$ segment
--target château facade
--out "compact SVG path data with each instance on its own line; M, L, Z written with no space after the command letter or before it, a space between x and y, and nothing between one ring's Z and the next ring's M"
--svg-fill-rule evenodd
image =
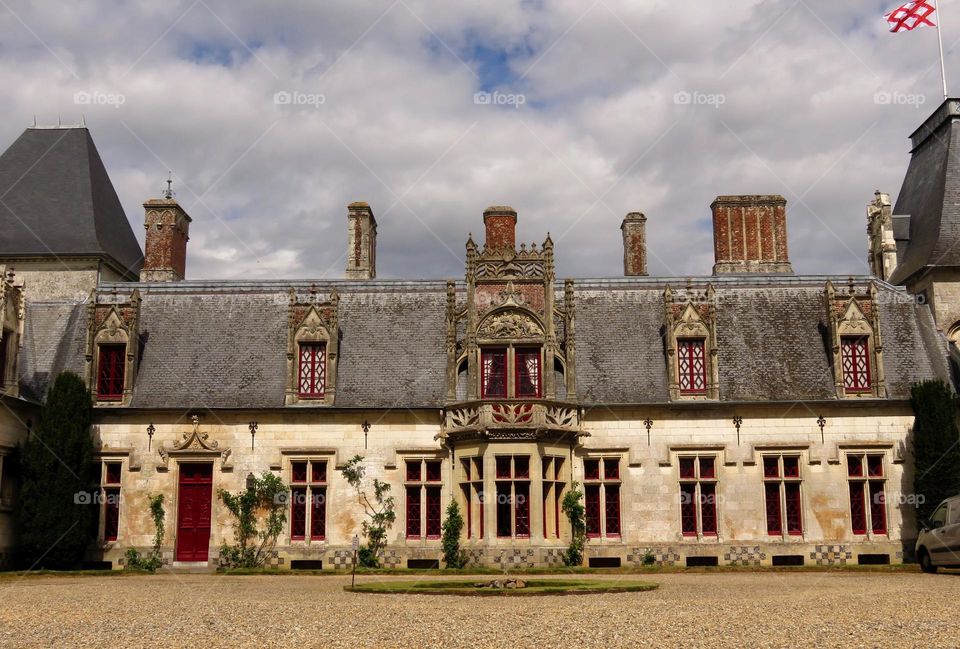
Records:
M465 277L451 281L376 279L377 225L372 207L360 201L347 206L348 256L345 279L310 282L188 280L186 271L191 218L171 194L145 202L146 252L142 254L86 128L30 128L0 156L0 182L7 191L2 228L0 461L26 436L52 378L68 369L85 378L95 405L94 435L101 478L99 537L89 557L120 568L127 547L149 547L154 533L146 494L167 496L166 561L175 566L217 565L220 544L232 541L231 518L215 493L242 490L250 473L276 472L293 490L286 521L271 566L345 568L364 513L339 469L354 455L365 456L368 475L389 482L398 511L383 561L388 567L427 566L439 561L442 514L453 499L459 503L466 523L462 543L472 563L510 568L559 565L571 533L559 503L575 482L583 489L587 516L587 562L594 566L639 565L647 552L666 565L825 565L904 561L916 535L912 492L910 385L925 379L949 380L959 323L960 259L942 255L960 231L960 214L950 197L959 189L960 100L949 100L913 135L913 156L896 209L880 192L868 208L870 276L795 275L788 255L786 201L778 195L719 196L713 204L715 267L707 277L648 277L646 216L633 211L623 219L624 277L599 279L556 277L554 241L516 242L517 211L501 205L483 211L484 240L466 239ZM0 557L10 560L15 478L0 465Z

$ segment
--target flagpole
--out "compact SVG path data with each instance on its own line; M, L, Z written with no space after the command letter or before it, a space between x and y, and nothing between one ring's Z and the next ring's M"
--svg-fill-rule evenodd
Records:
M939 9L939 2L934 0L934 6L937 16L937 28L939 47L941 70L941 75L943 86L943 92L945 101L949 97L947 83L945 73L945 63L943 45L941 26L942 26L942 15Z

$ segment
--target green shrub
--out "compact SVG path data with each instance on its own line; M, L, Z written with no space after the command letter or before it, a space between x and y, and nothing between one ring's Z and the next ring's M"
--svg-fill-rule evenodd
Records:
M442 526L442 540L443 558L447 568L458 569L464 568L467 564L468 559L466 553L460 548L460 540L464 525L464 521L458 503L454 500L449 505L446 511L446 517Z
M357 455L346 463L341 472L345 479L356 491L358 500L363 507L368 520L363 521L362 534L366 540L366 545L358 553L358 564L364 567L377 568L387 544L387 532L396 519L394 498L389 495L390 485L377 479L372 482L374 494L372 501L364 489L364 479L366 470L363 456Z
M231 568L251 568L262 567L274 547L286 521L286 512L289 490L279 477L266 470L262 476L253 480L252 488L233 494L222 489L218 490L218 496L235 518L234 525L235 545L229 545L224 541L220 549L220 565ZM264 526L262 530L258 527L258 514L261 510L266 513L263 519Z
M565 566L581 566L584 559L584 551L586 540L586 533L585 510L583 503L583 494L577 482L573 482L570 488L563 498L561 506L570 523L572 532L572 538L569 546L563 557Z
M160 494L155 496L148 495L151 514L155 528L154 542L151 552L147 557L143 557L134 547L126 550L126 568L132 570L139 570L154 573L163 565L162 554L162 545L165 534L165 511L163 506L164 496Z
M18 560L24 567L34 569L67 569L79 567L87 549L95 542L100 491L98 483L91 430L92 406L89 392L81 377L65 371L57 376L41 409L38 426L23 444L20 453L19 471L21 479L17 519L20 541Z
M918 522L929 517L943 499L960 493L960 442L956 420L957 413L955 397L949 386L941 381L925 381L913 385L911 389L911 402L915 415L913 431L914 487Z

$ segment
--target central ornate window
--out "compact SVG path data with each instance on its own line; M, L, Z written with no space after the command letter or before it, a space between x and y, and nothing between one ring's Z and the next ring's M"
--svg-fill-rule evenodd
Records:
M481 398L486 399L523 398L540 398L542 394L542 356L540 347L486 347L481 350Z
M498 537L530 538L530 455L499 455L495 457L496 499L496 528Z
M322 342L299 343L299 380L298 384L299 396L305 398L321 398L325 395L326 379L326 344Z

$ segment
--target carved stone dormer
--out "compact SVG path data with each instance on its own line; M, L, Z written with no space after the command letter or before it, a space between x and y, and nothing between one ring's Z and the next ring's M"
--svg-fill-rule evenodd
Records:
M531 398L556 399L558 393L568 396L576 393L566 336L572 331L573 305L572 285L562 308L557 308L555 292L554 246L549 234L541 246L514 243L513 229L516 223L516 213L507 206L487 209L484 215L488 240L481 250L470 236L466 246L466 303L461 309L453 300L448 307L448 336L454 336L448 347L455 350L455 356L448 364L448 400L485 398L483 360L484 350L502 349L503 360L497 362L505 365L505 398ZM539 362L539 384L535 390L525 390L523 395L517 385L523 372L531 376L534 362ZM454 378L467 384L457 392ZM559 390L556 382L559 374L564 382ZM563 331L563 339L557 335L558 328ZM527 368L518 371L518 363ZM537 361L529 354L539 354Z
M16 282L13 270L0 265L0 394L16 397L19 396L18 365L20 342L23 332L25 309L23 282Z
M88 332L85 358L87 370L87 383L95 404L99 406L129 406L135 384L141 342L139 330L141 297L137 288L128 296L118 295L116 289L108 293L93 291L88 304Z
M668 382L671 400L719 400L719 381L716 327L716 295L712 284L708 284L705 291L697 293L689 283L684 291L676 292L668 285L664 290L665 320L665 345Z
M315 285L310 287L309 297L301 298L293 287L289 291L289 302L286 387L285 396L285 405L333 405L335 401L339 340L339 295L335 289L331 291L327 299L321 302Z
M873 281L866 286L856 286L851 277L846 290L838 290L828 279L824 291L824 301L827 332L837 398L886 397L882 339L877 301L877 287Z
M221 471L232 471L232 448L220 448L218 442L210 439L209 433L200 430L200 418L194 414L191 418L192 430L181 434L179 439L172 444L159 446L157 452L161 461L156 468L160 471L167 471L169 467L169 460L173 458L179 461L195 462L202 460L214 460L219 459Z

